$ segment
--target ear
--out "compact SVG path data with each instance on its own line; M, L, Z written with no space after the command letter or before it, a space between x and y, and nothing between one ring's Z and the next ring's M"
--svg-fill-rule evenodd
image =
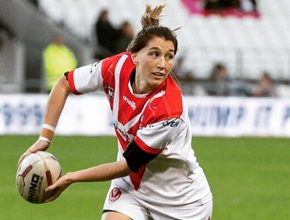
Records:
M131 58L134 64L137 65L138 63L137 59L137 55L138 54L134 53L132 55L131 53Z

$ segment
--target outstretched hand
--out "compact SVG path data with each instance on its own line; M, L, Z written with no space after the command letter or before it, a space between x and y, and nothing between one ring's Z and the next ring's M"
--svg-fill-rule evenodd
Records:
M46 188L45 191L46 197L45 202L51 202L58 198L62 193L72 182L70 178L69 179L70 173L67 174L61 177L52 185Z

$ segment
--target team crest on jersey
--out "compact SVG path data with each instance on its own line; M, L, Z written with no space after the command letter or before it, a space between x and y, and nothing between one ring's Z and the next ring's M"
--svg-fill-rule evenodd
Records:
M105 85L104 88L105 93L111 98L114 98L114 89L111 87L107 85Z
M118 188L113 188L110 193L109 198L109 202L112 203L119 199L122 193L122 191Z

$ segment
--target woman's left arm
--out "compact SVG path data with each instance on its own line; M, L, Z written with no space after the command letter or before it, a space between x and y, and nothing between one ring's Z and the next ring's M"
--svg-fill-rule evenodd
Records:
M54 200L59 197L62 192L69 186L73 183L80 182L95 182L111 180L116 178L123 177L128 175L132 172L128 166L126 159L123 159L123 160L111 163L101 165L83 170L68 173L65 175L59 178L54 184L50 186L45 190L47 195L52 194L46 199L46 203Z

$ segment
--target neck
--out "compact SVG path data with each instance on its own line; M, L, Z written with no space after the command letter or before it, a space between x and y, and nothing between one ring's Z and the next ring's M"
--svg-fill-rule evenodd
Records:
M150 92L151 91L150 86L148 86L146 82L143 79L142 81L142 77L138 76L138 74L136 74L136 70L134 70L131 75L130 80L132 87L133 92L136 94L145 94Z
M135 79L132 85L133 92L136 94L145 94L151 92L152 90L147 84L141 81L138 81L135 77Z

